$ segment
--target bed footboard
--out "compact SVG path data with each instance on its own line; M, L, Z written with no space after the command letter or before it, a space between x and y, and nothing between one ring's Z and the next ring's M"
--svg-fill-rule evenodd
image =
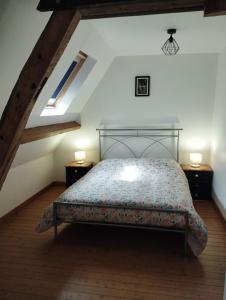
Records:
M106 226L123 227L141 229L147 229L151 230L156 231L174 232L184 234L184 255L187 256L188 252L188 243L189 221L188 212L174 209L165 209L149 208L145 208L139 209L143 211L165 213L172 213L177 214L183 216L184 220L184 228L180 228L166 227L138 224L120 223L111 223L99 221L81 221L64 219L59 216L58 211L58 207L62 207L66 208L71 207L89 207L82 203L80 204L65 203L59 202L53 202L53 214L54 236L55 241L58 235L58 225L62 223L78 224L82 224L99 225ZM108 208L121 209L123 208L118 206L114 206L100 205L97 204L93 205L88 206L94 208ZM135 210L139 208L135 208L125 207L129 209Z

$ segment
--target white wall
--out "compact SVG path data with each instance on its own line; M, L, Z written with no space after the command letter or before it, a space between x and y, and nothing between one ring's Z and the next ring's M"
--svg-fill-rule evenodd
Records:
M78 149L86 149L88 153L88 160L98 161L98 142L96 128L102 124L111 126L168 125L175 124L184 128L181 147L182 151L182 161L188 161L188 152L193 151L202 151L204 155L204 162L209 162L210 142L210 130L211 130L217 56L208 54L198 55L179 55L175 57L153 56L116 57L113 62L114 54L99 32L97 32L92 22L83 20L79 25L66 50L42 92L33 110L28 123L28 127L53 123L70 121L79 118L78 113L82 111L81 118L82 130L20 146L11 170L0 194L0 216L31 196L53 180L64 180L64 164L73 158L73 150ZM50 13L40 13L35 10L39 0L9 0L3 7L0 14L0 34L1 38L0 57L0 115L1 115L14 85L23 66L49 18ZM79 96L74 99L65 115L51 118L41 118L40 115L49 97L55 88L65 70L80 49L98 61L81 90ZM150 98L134 98L134 75L150 74L152 78ZM217 178L221 177L220 169L221 161L213 154L213 161L216 166L215 189L220 198L223 193ZM221 112L216 103L215 118L219 124L218 116ZM54 179L51 172L53 165L51 154L54 150ZM22 175L32 173L31 177L25 182ZM33 173L39 161L38 172ZM223 84L218 77L218 87ZM223 99L222 95L216 99ZM218 131L217 124L215 131Z
M111 50L101 37L90 25L86 20L82 20L79 24L61 58L51 75L39 96L38 100L35 105L27 125L32 125L34 117L42 122L46 117L39 118L47 101L51 96L56 87L56 84L59 83L68 67L75 58L80 50L81 50L96 61L95 65L79 91L75 91L73 95L66 94L65 97L70 99L62 99L69 104L66 111L66 115L80 113L99 82L101 80L113 59L113 55ZM58 117L49 117L52 119L58 119Z
M35 9L39 0L9 0L3 5L0 16L0 35L1 39L0 56L0 117L8 100L10 94L22 68L29 56L37 40L49 19L50 13L45 13L41 14ZM52 138L45 142L41 141L24 145L20 147L13 165L0 192L0 217L4 215L52 182L53 166L53 157L50 153L54 150L59 139Z
M219 207L226 220L226 50L221 54L219 55L218 64L218 69L216 89L215 103L214 112L213 122L212 141L212 155L211 160L212 166L214 170L214 180L213 184L214 192L214 197Z
M48 21L51 13L41 13L36 10L39 0L23 0L19 1L15 0L6 1L0 16L0 35L1 39L0 56L0 116L1 116L13 88L23 67L40 35ZM31 143L21 146L13 162L13 167L17 166L52 152L60 141L59 138L52 138L52 139L34 143L36 144ZM35 117L31 126L36 126L40 125L40 116L38 121ZM43 123L49 123L47 121Z
M61 59L57 65L39 97L28 121L27 127L31 127L75 120L79 121L79 113L83 107L107 69L111 62L113 57L111 51L100 36L91 25L86 20L81 21L65 51ZM9 0L1 3L0 22L0 36L1 40L0 55L0 117L3 111L23 66L27 60L35 44L48 21L51 13L41 13L36 10L39 0ZM50 157L53 152L64 135L58 136L26 144L20 146L12 165L11 169L0 193L0 215L12 209L18 204L30 197L40 189L53 180L51 171L52 159L45 163L40 162L38 172L34 167L39 158ZM77 54L80 49L97 60L97 64L81 89L80 94L76 97L64 116L40 117L42 111L65 71ZM23 183L23 175L25 171L30 176L26 186Z
M6 214L29 198L41 190L48 185L53 182L53 154L48 155L16 167L11 169L0 193L0 218Z
M79 113L106 71L112 60L113 55L111 51L97 32L92 27L88 21L83 20L80 23L66 49L39 97L32 111L26 127L31 127L77 120L76 121L80 122L80 117ZM36 10L39 0L10 0L2 6L0 18L0 35L1 39L0 56L0 117L3 111L12 90L18 78L20 71L28 58L35 44L48 21L51 13L41 13ZM41 113L46 105L47 101L52 94L65 71L77 54L80 49L98 61L90 75L82 87L79 95L76 94L76 98L72 102L65 115L59 116L40 117ZM14 167L42 156L54 151L63 136L60 136L20 146L12 165Z
M185 128L181 140L181 160L184 162L188 161L190 151L201 151L204 156L204 162L209 162L210 150L210 135L212 123L213 102L214 98L216 78L217 55L211 54L205 54L201 55L179 55L174 57L156 56L116 57L102 80L89 100L82 112L81 118L82 122L82 129L76 134L73 133L67 134L58 147L55 153L56 180L64 180L64 170L63 165L68 161L73 159L73 151L78 148L86 149L88 154L88 160L98 161L98 142L96 128L102 124L116 127L125 125L138 126L145 125L154 126L158 126L162 125L169 126L173 125ZM134 79L136 75L144 75L146 74L151 76L151 96L147 98L136 98L134 95Z
M17 80L21 70L28 58L35 44L48 21L51 13L40 13L35 9L39 1L37 0L9 0L2 13L0 21L0 35L1 39L0 56L0 68L1 72L0 89L0 115L1 115L11 92Z

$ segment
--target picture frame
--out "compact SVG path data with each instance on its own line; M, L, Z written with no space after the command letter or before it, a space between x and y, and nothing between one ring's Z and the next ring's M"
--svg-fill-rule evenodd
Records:
M135 96L138 97L146 97L150 96L150 83L151 77L149 76L136 76L135 79Z

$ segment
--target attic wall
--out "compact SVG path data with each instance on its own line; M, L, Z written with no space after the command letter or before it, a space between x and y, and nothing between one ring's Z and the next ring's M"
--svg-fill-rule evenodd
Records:
M34 9L39 1L33 0L10 0L5 2L0 15L0 36L1 40L0 55L0 115L1 115L8 100L10 94L22 68L47 22L50 15L50 13L40 14ZM53 158L52 154L60 138L51 138L44 141L28 144L20 147L11 169L0 193L0 217L8 212L45 187L53 180L52 176L53 170Z
M29 198L53 182L53 156L54 155L50 154L43 157L31 161L17 167L11 169L0 193L0 218L6 214Z
M34 46L45 26L50 16L50 13L39 14L36 10L37 0L24 0L20 1L14 0L10 0L5 4L0 21L0 35L1 39L0 56L0 74L1 78L0 83L0 115L1 115L8 100L11 92L17 80L21 70L28 58ZM19 151L14 160L12 166L14 167L42 156L46 155L54 150L53 146L60 139L53 141L52 138L50 145L45 141L46 145L42 141L35 145L36 153L35 153L34 148L31 144L25 145L19 148ZM41 146L47 151L37 151Z
M24 0L20 1L14 0L10 0L4 6L0 21L0 35L1 39L0 56L0 72L1 76L0 87L0 115L2 113L12 90L18 78L20 72L28 58L33 48L50 17L51 13L41 13L35 10L39 0ZM59 136L54 138L48 139L34 143L27 144L20 147L12 165L14 167L47 154L53 152L60 140ZM60 122L73 121L79 118L78 114L69 115L55 118L41 118L38 110L38 114L34 108L28 123L27 127L45 125ZM47 101L47 97L43 102L42 110Z
M100 36L90 25L88 21L81 21L64 53L40 95L32 111L26 127L31 127L71 121L76 121L80 122L80 112L110 64L113 56L111 51ZM1 43L0 52L0 72L1 76L0 87L0 115L2 113L12 90L18 78L20 72L45 26L51 14L49 13L39 13L36 9L39 0L25 0L19 1L15 0L11 0L1 8L5 8L1 11L0 28ZM71 104L64 115L43 117L40 116L46 104L68 67L79 51L82 50L95 59L97 63L79 92L75 92L74 99L71 99ZM12 165L14 167L47 154L53 152L60 141L63 137L63 135L20 146Z
M214 194L214 198L219 208L226 219L226 171L225 167L226 163L226 142L225 138L226 134L226 88L225 84L226 80L226 76L225 72L226 68L226 49L224 52L219 55L218 64L217 80L215 100L214 113L213 121L212 142L212 155L211 164L214 170L214 179L213 184Z
M21 70L28 58L36 42L44 28L50 16L50 13L39 14L35 9L35 8L39 0L23 0L19 1L15 0L9 0L1 16L0 23L0 35L1 39L0 56L0 68L1 72L0 91L0 95L1 99L0 104L0 115L1 115L11 92L17 80Z
M66 135L58 147L55 153L56 180L64 180L64 170L63 165L74 158L72 153L77 149L83 149L87 150L88 160L93 161L98 161L98 139L96 130L101 124L109 127L138 126L146 125L153 126L178 126L184 128L181 138L181 162L188 162L189 156L189 152L200 151L204 154L204 162L209 162L210 154L210 138L216 78L217 55L211 54L206 54L198 55L180 55L173 57L161 56L150 56L116 57L106 74L96 89L94 93L82 111L81 118L83 126L80 132L76 135L72 133ZM134 95L134 81L136 75L151 75L151 93L150 97L144 98L136 98Z
M27 127L31 127L71 121L76 121L80 122L80 112L110 64L113 56L109 47L87 21L81 21L65 51L40 95L32 112L28 121ZM0 117L2 113L21 70L46 24L51 14L35 11L39 0L9 0L1 4L0 23L0 35L1 39L0 56ZM26 144L20 146L13 162L12 167L0 192L0 216L14 208L15 204L19 204L50 183L53 179L52 175L53 171L52 167L53 163L52 158L52 154L60 142L64 135L57 136ZM42 117L40 115L46 104L71 62L76 56L80 49L98 61L79 92L76 92L65 114L60 116ZM24 173L29 174L29 181L23 180Z
M80 50L81 50L94 59L96 63L94 67L85 81L79 91L75 91L74 95L71 99L67 99L70 104L66 112L65 116L60 116L62 118L68 118L68 117L77 119L77 116L82 110L110 65L113 59L113 54L111 50L100 35L95 30L90 24L89 21L81 20L79 24L61 58L47 82L38 99L28 122L28 126L32 126L34 119L43 122L48 122L50 118L54 122L58 120L59 116L55 117L40 117L42 111L45 106L47 101L51 96L57 85L60 81L65 72L77 55ZM68 97L67 93L65 96Z

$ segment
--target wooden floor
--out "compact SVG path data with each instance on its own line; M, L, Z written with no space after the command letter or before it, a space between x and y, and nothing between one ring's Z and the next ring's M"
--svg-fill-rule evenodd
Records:
M154 233L150 231L106 228L83 226L64 226L57 242L53 241L53 230L40 234L35 234L34 228L43 209L62 191L63 187L57 186L50 189L22 210L17 216L13 216L0 226L0 299L11 299L15 300L26 299L32 300L41 299L81 299L85 300L92 299L106 299L110 300L117 299L154 299L158 300L165 299L201 299L206 300L223 299L224 275L226 268L226 227L211 202L201 201L196 204L197 210L207 223L209 230L209 240L207 248L199 258L190 257L184 258L183 253L183 241L180 236L173 234Z

